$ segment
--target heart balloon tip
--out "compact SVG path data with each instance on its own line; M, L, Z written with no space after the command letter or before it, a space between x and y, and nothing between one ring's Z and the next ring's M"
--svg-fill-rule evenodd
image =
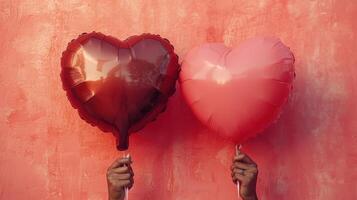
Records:
M129 146L129 144L127 143L120 143L116 145L118 151L124 151L128 150Z
M117 140L117 144L116 147L118 151L124 151L128 150L129 146L129 141L127 140L122 140L124 139L126 138L121 139L120 141L120 138L118 142Z
M126 146L117 146L117 150L120 151L124 151L128 150L128 145Z

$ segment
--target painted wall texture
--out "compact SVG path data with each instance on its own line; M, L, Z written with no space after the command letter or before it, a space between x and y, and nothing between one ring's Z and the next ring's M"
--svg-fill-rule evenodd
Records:
M50 1L36 0L1 0L0 5L0 153L0 199L75 199L101 200L107 198L105 174L107 168L115 158L123 154L116 151L114 137L109 133L105 133L81 120L76 110L72 108L62 88L60 77L60 57L68 42L82 32L99 31L123 39L131 35L146 32L156 33L170 39L181 59L190 48L204 42L223 42L228 45L239 44L242 40L258 35L276 35L295 52L297 76L294 92L280 120L261 135L245 144L243 149L257 161L260 171L257 189L261 200L287 199L294 200L314 200L357 199L356 178L357 150L356 146L357 110L355 104L357 97L357 46L357 2L353 0L251 0L122 0L110 1L80 0ZM236 189L231 181L229 168L234 151L234 144L223 140L205 128L197 121L183 101L178 91L171 100L167 111L143 130L132 136L130 153L134 160L135 184L130 193L130 199L151 200L222 200L236 199Z

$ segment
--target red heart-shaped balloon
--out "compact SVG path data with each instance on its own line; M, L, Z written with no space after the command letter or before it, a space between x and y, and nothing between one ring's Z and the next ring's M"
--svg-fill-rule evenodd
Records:
M62 68L61 76L64 88L73 106L78 109L81 117L92 124L97 126L105 131L112 131L117 137L117 149L124 150L128 148L128 139L129 133L137 131L144 127L145 124L155 119L157 115L165 109L168 97L174 93L175 89L175 85L180 69L177 56L174 52L173 47L166 38L164 39L157 35L145 34L138 36L133 36L123 41L118 40L112 37L104 35L100 33L93 32L83 34L69 43L67 49L63 53L61 62Z

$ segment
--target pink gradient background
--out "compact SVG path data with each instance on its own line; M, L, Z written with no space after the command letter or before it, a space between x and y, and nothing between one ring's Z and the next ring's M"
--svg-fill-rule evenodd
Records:
M80 33L95 30L124 39L131 35L145 32L158 33L172 42L181 59L190 48L204 42L223 42L228 45L239 44L242 40L258 35L276 35L295 52L297 76L294 93L280 120L261 135L244 145L244 149L258 162L260 170L258 192L261 200L288 199L292 200L313 199L329 200L357 198L356 178L357 151L356 147L357 113L357 72L356 63L357 3L353 0L308 1L294 0L262 0L258 1L236 0L179 0L175 1L155 0L86 1L82 0L56 1L24 0L0 1L0 90L0 199L83 199L98 200L107 198L105 170L113 160L122 154L116 151L113 136L102 132L79 118L77 111L72 108L61 86L60 73L60 57L68 42ZM229 168L235 145L223 140L207 130L197 121L183 101L181 94L177 92L171 100L167 111L138 134L132 135L130 153L134 159L135 185L130 194L131 200L223 200L236 199L235 186L231 183Z

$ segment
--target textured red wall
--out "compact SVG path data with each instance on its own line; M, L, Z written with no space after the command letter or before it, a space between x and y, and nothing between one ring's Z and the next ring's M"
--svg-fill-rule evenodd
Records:
M102 1L68 0L64 1L22 0L2 0L0 4L0 151L0 199L92 199L106 199L106 189L105 172L107 167L120 153L114 149L114 138L81 120L68 101L61 87L60 74L60 57L68 42L80 33L94 30L122 38L145 32L157 33L169 39L174 45L179 56L183 57L190 48L204 42L223 42L229 45L234 45L247 38L257 35L274 35L279 37L295 52L297 76L294 93L280 120L260 136L245 144L244 148L259 164L260 172L258 186L259 199L267 200L288 199L292 200L313 199L329 200L342 199L357 199L356 178L357 151L356 147L357 111L355 104L357 97L357 47L357 22L357 4L355 0L290 0L195 0L130 0ZM176 93L170 102L168 110L141 132L132 136L130 153L134 158L135 185L130 194L130 199L151 200L221 200L236 199L236 190L230 179L229 165L233 154L233 144L216 136L200 125L188 109L180 94Z

